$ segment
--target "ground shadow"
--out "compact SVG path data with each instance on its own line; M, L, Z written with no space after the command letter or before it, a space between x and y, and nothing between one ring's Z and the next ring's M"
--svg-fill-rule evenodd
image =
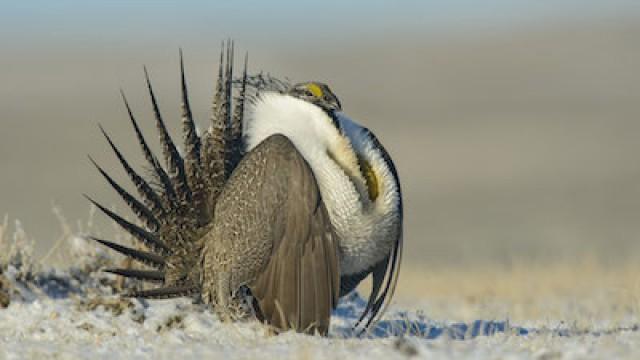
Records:
M338 324L332 327L331 334L336 337L350 338L354 337L377 338L411 336L426 339L437 339L443 337L458 340L472 339L479 336L490 336L500 333L505 333L520 336L528 335L532 330L521 327L511 326L508 321L476 320L469 323L456 323L446 324L428 319L423 315L404 312L391 312L385 319L380 321L373 327L364 332L353 328L366 305L366 301L355 292L340 300L340 304L334 313L335 317L339 319Z

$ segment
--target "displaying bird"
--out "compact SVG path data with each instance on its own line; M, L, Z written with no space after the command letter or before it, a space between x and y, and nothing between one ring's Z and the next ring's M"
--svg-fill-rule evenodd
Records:
M398 175L389 155L371 131L359 125L344 114L340 102L327 85L317 82L291 84L263 74L248 77L246 56L242 77L233 78L233 45L227 44L222 51L210 126L199 135L189 105L182 53L180 57L184 149L180 152L167 131L146 70L145 76L163 152L164 167L151 151L124 95L123 99L139 143L153 176L147 180L134 170L105 131L101 129L139 195L139 199L128 192L90 158L99 171L138 217L143 226L132 223L88 197L101 210L148 249L139 250L101 239L94 240L145 265L144 269L107 269L110 273L162 284L156 288L129 292L129 296L151 298L193 296L209 304L225 318L241 316L247 308L259 319L279 330L293 329L299 332L328 334L331 314L340 297L350 293L368 275L372 275L372 290L360 320L366 329L381 313L393 294L398 277L402 251L402 198Z

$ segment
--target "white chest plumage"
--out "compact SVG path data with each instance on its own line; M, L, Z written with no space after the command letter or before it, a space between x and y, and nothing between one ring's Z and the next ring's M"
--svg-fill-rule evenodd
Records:
M247 149L251 149L271 135L280 133L288 137L311 166L319 186L320 191L339 239L341 254L341 274L347 275L365 271L387 256L400 233L400 193L394 177L380 152L368 136L367 130L358 125L341 112L336 115L342 129L343 134L333 125L330 117L319 107L287 95L268 92L247 108L244 126ZM369 163L376 179L377 192L375 198L371 199L358 161L359 157Z

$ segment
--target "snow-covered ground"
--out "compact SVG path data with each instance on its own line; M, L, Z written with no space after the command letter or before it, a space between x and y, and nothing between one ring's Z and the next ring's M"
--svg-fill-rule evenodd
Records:
M120 287L136 285L118 282L115 276L98 271L121 260L80 236L76 236L68 229L54 249L61 255L56 266L44 265L42 260L34 261L28 239L17 223L15 234L8 236L6 219L0 229L0 359L121 359L199 358L224 359L400 359L404 358L487 359L637 359L640 353L639 307L640 289L637 267L610 274L596 266L544 268L538 274L527 268L478 275L476 271L406 272L401 280L416 290L412 296L399 297L375 328L364 335L351 330L364 306L364 300L355 293L342 300L332 319L332 326L328 338L290 333L274 335L257 322L222 323L212 311L187 299L148 301L121 298L117 295Z
M526 323L511 323L507 320L481 320L461 322L435 318L418 310L405 310L395 305L369 334L360 335L350 330L365 302L355 294L342 301L333 318L329 338L288 333L275 336L255 322L229 324L220 322L211 311L186 299L157 301L145 301L122 299L113 294L115 283L111 277L88 268L81 270L75 267L65 271L51 269L27 274L10 265L4 272L4 291L12 294L9 306L0 310L0 358L75 358L98 359L135 358L144 359L173 358L268 359L308 359L345 358L352 359L451 358L456 359L511 358L566 359L637 358L640 341L640 329L631 319L610 325L605 322L593 324L587 328L548 319Z

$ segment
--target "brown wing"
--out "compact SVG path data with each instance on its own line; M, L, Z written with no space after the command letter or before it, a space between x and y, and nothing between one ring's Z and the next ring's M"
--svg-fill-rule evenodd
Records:
M308 164L289 140L281 135L275 135L264 141L280 148L286 158L279 170L286 172L287 184L284 200L273 223L267 225L273 228L272 250L271 256L265 268L249 286L258 303L260 312L265 321L282 330L293 329L301 332L326 334L328 332L331 313L337 304L340 287L338 261L338 243L334 233L314 176ZM283 189L282 185L273 188Z

